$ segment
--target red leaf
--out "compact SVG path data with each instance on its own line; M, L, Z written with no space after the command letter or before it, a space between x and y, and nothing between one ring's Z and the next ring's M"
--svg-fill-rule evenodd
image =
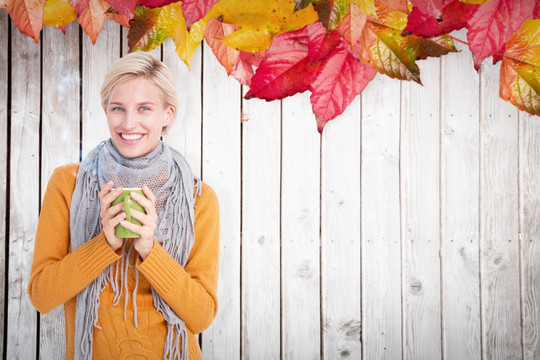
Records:
M308 32L307 26L298 30L277 35L274 39L266 57L261 63L251 80L251 87L245 97L247 99L255 97L262 99L271 100L281 99L308 90L310 84L313 76L319 68L320 62L316 62L312 64L308 54Z
M416 7L422 12L430 15L436 19L440 19L442 14L443 5L444 1L442 0L411 0L412 4Z
M7 11L14 24L19 30L22 33L33 38L37 44L39 41L39 35L42 28L45 0L28 0L24 1L16 0L7 0Z
M537 0L536 3L535 7L533 11L533 19L540 19L540 0Z
M489 56L496 55L495 60L500 58L504 52L504 47L506 42L514 31L516 31L527 18L531 17L535 4L535 0L491 0L479 6L477 10L468 22L468 26L469 30L467 36L469 43L469 47L473 54L474 66L478 70L482 61Z
M418 7L414 7L408 17L408 23L403 33L405 35L412 34L425 37L434 37L449 33L455 30L459 30L467 25L467 22L478 8L478 5L464 3L459 0L452 0L443 7L442 12L442 21L439 22L436 18L428 14L421 12Z
M335 30L327 34L327 31L319 21L315 22L307 26L308 38L308 54L311 61L317 61L323 59L329 55L340 42L340 37L337 31Z
M115 10L122 15L132 18L134 16L135 10L137 4L137 0L108 0L108 2L114 10Z
M187 27L188 31L194 23L203 18L218 0L184 0L182 3L182 9L186 22Z
M313 112L316 116L318 129L321 133L326 123L330 120L343 113L345 109L352 101L366 86L373 78L376 73L375 69L358 61L347 49L348 44L343 40L325 60L318 73L315 77L310 87L312 94L310 98L312 105Z
M117 13L114 13L109 11L106 13L106 17L116 22L122 26L128 28L132 27L131 26L130 19L133 17L131 17Z
M165 6L179 1L180 0L139 0L137 4L143 6L151 8L156 8Z
M241 51L239 56L231 72L232 76L243 85L251 86L251 80L254 75L254 71L253 67L258 67L262 60L266 55L268 51L263 51L256 53L245 52Z

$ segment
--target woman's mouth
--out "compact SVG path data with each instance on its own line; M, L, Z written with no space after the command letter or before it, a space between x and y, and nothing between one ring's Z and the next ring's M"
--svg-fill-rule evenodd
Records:
M122 139L128 142L131 142L139 140L143 135L144 134L131 134L121 133L120 135Z

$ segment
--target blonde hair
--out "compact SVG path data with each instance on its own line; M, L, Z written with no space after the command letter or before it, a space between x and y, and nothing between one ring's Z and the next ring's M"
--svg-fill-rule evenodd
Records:
M163 63L148 53L141 51L137 51L126 55L118 60L110 67L105 76L100 92L102 108L107 108L110 97L118 85L126 81L139 77L143 77L152 81L160 90L163 96L163 101L166 106L172 106L174 110L169 126L173 123L176 117L179 105L174 78L169 68ZM163 133L167 133L167 127L163 127Z

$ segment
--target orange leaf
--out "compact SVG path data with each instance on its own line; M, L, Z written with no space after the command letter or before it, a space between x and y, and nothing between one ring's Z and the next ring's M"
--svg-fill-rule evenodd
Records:
M229 76L238 59L240 52L237 50L232 49L223 44L222 38L234 32L239 29L239 27L231 24L225 24L211 17L204 32L204 36L206 41L212 50L217 59L226 70L226 71Z
M400 12L408 13L409 11L408 12L407 0L378 0L387 8L393 10L402 11Z
M106 1L102 0L89 0L85 9L79 15L78 20L83 30L87 33L91 40L94 45L100 32L104 25L106 14L110 6Z
M337 29L338 33L347 41L352 49L354 49L356 43L360 38L365 26L367 18L367 15L363 13L359 10L357 6L351 3L349 6L349 11Z
M132 27L131 26L130 21L131 18L129 16L123 15L115 11L111 8L110 7L106 13L106 17L116 22L122 26L128 28Z
M22 33L33 38L37 44L39 41L39 35L42 28L45 0L7 0L7 10L14 24L19 30Z

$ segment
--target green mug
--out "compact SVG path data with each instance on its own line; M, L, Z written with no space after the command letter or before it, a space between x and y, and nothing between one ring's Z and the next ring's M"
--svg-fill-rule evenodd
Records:
M125 220L137 225L142 225L139 221L131 216L131 209L134 209L140 212L146 213L145 212L144 208L137 202L131 198L130 194L133 192L137 193L143 196L145 196L141 188L124 188L122 192L110 205L113 206L118 204L124 201L124 211L126 214L126 218ZM136 238L140 237L140 235L126 228L119 223L115 228L115 232L117 237L122 238Z

